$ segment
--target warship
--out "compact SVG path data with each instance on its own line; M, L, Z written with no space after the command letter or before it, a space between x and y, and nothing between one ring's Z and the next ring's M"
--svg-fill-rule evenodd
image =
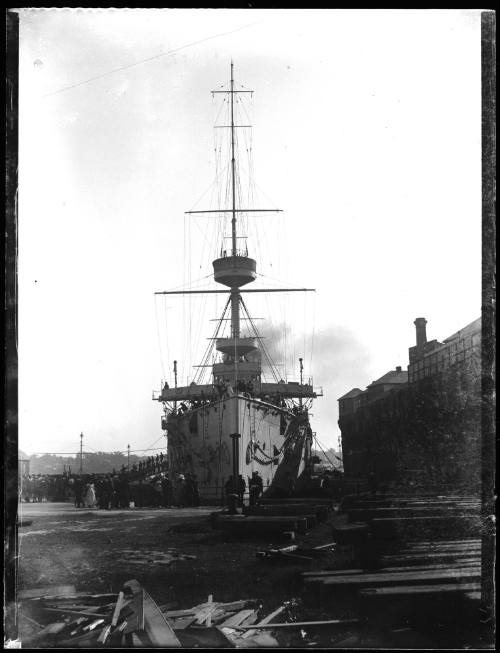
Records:
M232 477L235 487L240 474L248 485L253 472L258 472L262 479L264 495L289 495L299 490L311 467L311 448L313 437L309 417L313 399L322 395L321 389L313 387L312 378L304 382L303 359L299 357L300 380L292 382L281 378L244 299L250 293L265 292L309 292L315 289L301 288L247 288L257 278L257 261L249 255L247 237L240 233L245 219L257 213L278 210L243 206L238 184L239 177L237 129L250 127L235 120L235 106L240 94L253 92L234 82L234 66L231 61L230 81L211 93L223 94L227 109L226 125L218 126L228 136L226 188L218 208L185 212L191 214L199 213L219 218L226 229L218 245L218 256L213 262L213 278L219 286L209 290L188 289L156 292L155 295L180 295L220 293L227 299L198 370L210 370L210 378L200 383L201 373L189 384L182 386L177 384L177 361L174 361L174 387L165 383L160 392L153 392L153 399L163 405L162 429L166 432L169 472L171 480L188 473L196 478L201 502L206 504L223 503L228 480Z

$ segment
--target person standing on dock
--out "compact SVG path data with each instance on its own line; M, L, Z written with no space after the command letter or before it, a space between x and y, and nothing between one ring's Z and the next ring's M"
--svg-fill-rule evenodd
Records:
M245 480L241 474L239 474L238 481L238 493L239 505L243 507L244 495L244 494L246 490L246 484Z
M79 508L84 507L83 500L83 480L79 477L75 479L74 487L75 501L75 507Z
M95 487L93 482L90 482L88 485L85 497L85 506L88 508L94 509L96 506L96 500Z
M263 482L261 477L258 471L254 471L250 480L249 486L250 500L250 506L257 506L258 502L263 491Z

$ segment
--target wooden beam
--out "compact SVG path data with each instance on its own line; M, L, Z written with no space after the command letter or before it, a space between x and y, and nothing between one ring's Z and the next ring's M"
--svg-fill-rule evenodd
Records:
M286 606L282 605L265 617L262 621L257 624L255 624L253 628L248 629L242 636L242 638L248 638L252 636L256 631L259 627L264 626L273 620L273 619L284 611Z
M480 582L474 582L470 583L466 583L448 584L400 586L360 589L360 595L365 596L393 596L423 594L421 595L448 593L455 592L474 592L480 590Z
M353 624L361 622L359 619L347 619L343 620L335 620L313 621L282 623L275 623L273 624L269 623L265 624L261 622L252 626L238 626L237 629L266 629L304 627L332 625L340 625L340 626ZM251 630L247 630L243 637L247 636Z
M122 608L124 603L124 593L120 590L118 597L114 610L111 622L111 624L114 628L117 625L118 619Z
M144 588L143 590L144 626L144 630L151 641L152 645L156 647L181 647L181 643L175 634L172 628L158 606Z

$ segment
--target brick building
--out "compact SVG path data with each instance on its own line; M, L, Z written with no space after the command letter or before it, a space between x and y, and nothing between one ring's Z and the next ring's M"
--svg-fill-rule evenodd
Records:
M479 350L481 342L481 318L479 318L462 329L445 339L442 343L435 340L427 342L426 333L426 318L417 318L415 322L417 333L417 344L409 349L408 381L412 383L425 377L432 376L447 369L455 364L464 365L474 357L475 352Z
M409 348L409 363L407 372L398 367L371 383L365 391L355 387L339 399L339 425L341 430L344 468L347 483L353 490L365 488L369 474L375 474L380 485L389 487L414 485L463 487L475 492L480 481L480 364L481 320L477 320L440 342L436 340L426 341L426 318L417 318L415 322L416 330L416 345Z

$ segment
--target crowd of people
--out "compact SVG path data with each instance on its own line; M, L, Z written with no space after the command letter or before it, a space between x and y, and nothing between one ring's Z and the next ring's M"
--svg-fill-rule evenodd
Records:
M19 497L21 502L70 501L78 508L104 509L108 510L133 507L181 507L198 506L200 502L196 475L188 473L178 475L174 478L170 478L168 471L167 457L162 452L133 464L129 469L124 464L119 471L114 470L109 474L76 474L69 471L62 474L29 474L20 476Z
M196 477L188 473L179 475L173 482L170 478L168 472L161 472L153 475L139 476L137 472L128 474L108 475L100 477L80 477L73 480L73 488L75 507L96 508L109 510L121 508L136 507L181 507L198 506L200 502Z
M19 497L21 501L26 502L59 501L65 501L67 496L68 479L65 475L45 474L29 475L25 475L20 478Z
M139 469L109 474L100 474L30 475L22 478L19 495L22 502L73 501L76 508L116 509L134 507L181 507L198 506L200 501L196 476L188 473L179 475L174 480L170 479L168 472L146 473L152 469L146 467L139 472Z
M70 501L78 508L102 509L109 510L133 507L192 507L201 505L196 474L184 473L170 479L168 471L160 471L156 459L152 459L141 465L135 465L129 470L124 469L110 474L73 474L69 472L61 475L26 475L20 478L19 498L21 502ZM237 495L239 505L243 505L243 499L247 489L247 483L240 474L235 485L232 475L225 484L226 500L232 495ZM263 492L263 482L259 472L253 472L248 484L249 505L256 505Z

